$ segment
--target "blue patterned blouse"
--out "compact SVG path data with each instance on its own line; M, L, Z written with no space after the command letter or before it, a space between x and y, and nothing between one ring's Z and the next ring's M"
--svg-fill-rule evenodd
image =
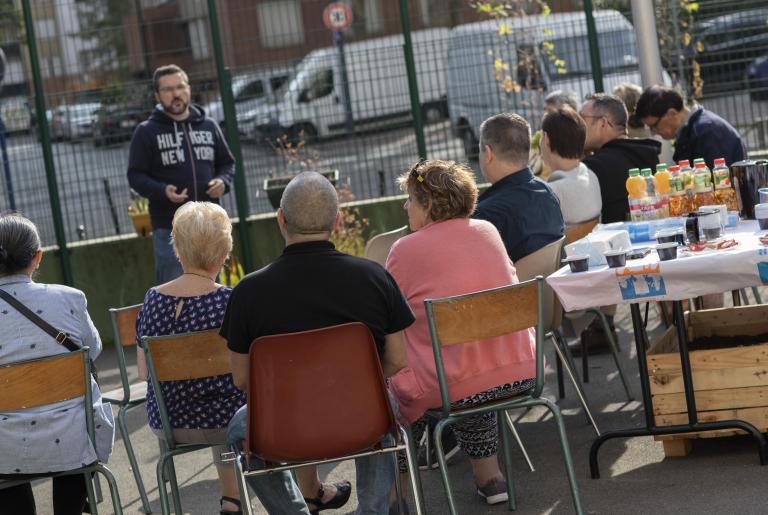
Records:
M231 375L227 374L203 379L163 382L161 386L172 427L188 429L209 429L226 427L234 413L246 403L245 393L235 387ZM194 297L178 297L161 294L153 288L148 290L136 323L137 345L143 336L159 336L208 330L220 327L232 289L228 287L222 287L208 294ZM147 409L150 427L154 429L162 429L160 418L152 383L148 381L147 398ZM183 300L181 312L176 316L177 306Z

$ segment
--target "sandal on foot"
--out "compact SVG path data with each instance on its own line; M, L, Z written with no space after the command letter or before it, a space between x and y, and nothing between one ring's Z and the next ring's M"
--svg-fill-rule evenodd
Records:
M314 509L310 510L310 515L318 515L320 511L328 509L337 509L346 504L350 497L351 493L351 484L348 480L343 482L333 483L337 490L337 491L333 498L327 502L323 503L322 499L325 493L322 483L315 498L304 498L305 503L315 505Z
M242 515L241 500L226 496L222 496L220 499L220 505L222 508L220 511L220 515ZM223 502L228 502L237 506L239 510L235 511L227 511L223 509Z

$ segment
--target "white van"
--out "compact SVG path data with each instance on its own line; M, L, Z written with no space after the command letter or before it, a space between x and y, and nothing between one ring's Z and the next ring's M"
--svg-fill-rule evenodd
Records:
M476 157L478 150L477 132L481 122L492 115L505 111L514 112L526 118L534 130L540 126L544 98L550 91L559 90L575 92L580 99L594 90L584 12L552 14L547 16L535 15L505 20L510 30L506 45L498 35L499 27L495 21L489 21L460 25L452 28L448 56L448 105L454 134L462 139L467 157ZM597 30L605 91L609 92L618 84L624 82L642 84L639 70L634 29L627 19L616 10L598 10L593 13ZM524 89L518 93L506 94L494 76L494 61L497 57L509 64L508 73L520 84L526 84L526 72L531 78L531 90ZM564 67L567 73L561 74L542 49L545 41L553 44L556 57L565 61ZM522 62L526 55L533 56L533 63L528 67Z
M268 103L240 125L241 133L260 141L284 134L294 137L302 133L307 140L346 132L346 113L338 50L335 46L313 50L299 63L295 76L283 88L274 103ZM352 114L356 131L409 122L411 118L411 104L403 48L404 40L402 34L346 44L344 48ZM427 122L447 116L446 99L445 61L447 57L449 30L438 28L412 32L413 49L421 106Z

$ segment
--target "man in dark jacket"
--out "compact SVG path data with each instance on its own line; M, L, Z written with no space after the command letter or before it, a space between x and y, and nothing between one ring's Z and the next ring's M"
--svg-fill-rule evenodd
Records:
M229 190L234 173L234 159L220 129L214 120L207 118L201 108L190 104L190 89L187 74L176 65L165 65L154 71L153 86L158 104L149 119L138 126L131 141L129 153L128 179L130 187L149 200L149 210L152 224L155 261L155 277L158 285L182 275L182 270L170 244L170 233L175 210L188 200L219 202L219 198Z
M627 220L629 214L628 195L625 184L628 177L628 170L632 168L654 168L658 162L658 155L661 149L661 143L652 139L636 139L627 137L627 125L628 117L625 105L617 96L601 93L588 96L581 108L580 114L585 121L587 129L586 134L585 149L587 155L582 162L595 173L600 184L602 201L601 222L608 223Z
M657 85L646 88L638 101L634 117L649 127L653 135L657 134L666 139L675 139L674 161L687 160L691 162L697 158L703 158L708 167L712 168L716 158L724 158L727 165L747 159L746 145L738 132L724 119L700 106L685 107L683 96L674 88L661 85Z

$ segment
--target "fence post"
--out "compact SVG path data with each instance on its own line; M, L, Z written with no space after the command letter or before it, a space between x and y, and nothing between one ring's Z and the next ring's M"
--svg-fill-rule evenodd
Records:
M417 147L420 158L426 158L427 156L421 108L418 89L418 80L416 74L411 36L409 16L407 0L400 0L399 4L400 8L401 22L402 30L404 38L404 52L408 81Z
M592 0L584 0L584 10L586 18L587 32L593 80L595 89L595 93L599 93L604 92L604 86L598 36L593 15Z
M247 219L250 212L248 198L247 184L246 180L241 147L232 91L230 70L225 68L221 44L215 0L208 0L210 27L217 69L218 80L226 126L227 139L235 159L235 195L239 221L238 229L244 266L247 272L253 270L252 250L250 243L250 236L248 232Z
M53 220L56 239L59 250L59 256L65 284L72 286L74 284L67 246L54 163L51 147L50 133L46 113L46 107L43 92L42 81L36 43L35 29L29 0L22 0L22 5L26 36L28 46L35 93L35 107L40 136L50 204Z
M661 84L663 80L658 38L657 34L654 9L652 2L631 0L633 23L637 35L639 64L642 82L644 87L656 84Z

